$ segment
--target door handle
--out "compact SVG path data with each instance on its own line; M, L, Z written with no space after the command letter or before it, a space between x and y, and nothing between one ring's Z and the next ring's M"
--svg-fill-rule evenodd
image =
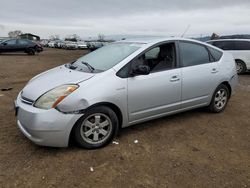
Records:
M217 73L219 71L215 68L213 68L211 72L212 73Z
M173 76L170 80L171 82L175 82L180 80L181 79L177 76Z

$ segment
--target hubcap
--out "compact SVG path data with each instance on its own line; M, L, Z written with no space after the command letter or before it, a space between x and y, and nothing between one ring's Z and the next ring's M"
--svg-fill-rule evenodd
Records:
M215 104L216 108L220 110L221 109L226 105L227 101L227 93L225 89L221 89L216 93L215 98Z
M112 123L110 119L107 115L101 113L97 113L89 116L84 120L81 126L80 133L83 139L87 142L91 144L97 144L103 142L108 138L111 133L112 125Z

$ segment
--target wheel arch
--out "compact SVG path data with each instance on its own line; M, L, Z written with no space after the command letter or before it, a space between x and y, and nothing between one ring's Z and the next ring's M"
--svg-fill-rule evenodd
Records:
M101 106L105 106L111 108L117 116L119 125L119 127L118 131L122 128L122 124L123 120L122 112L118 106L112 103L108 102L101 102L94 104L85 109L84 111L86 111L92 108ZM76 126L79 121L81 120L82 116L75 122L75 123L72 127L70 131L69 139L68 142L69 144L74 140L73 137L74 136L73 133Z
M122 126L123 118L122 113L119 107L116 105L112 103L108 102L99 102L101 103L97 103L92 105L85 110L88 110L95 107L100 106L106 106L110 108L114 111L118 118L119 124L119 128L123 127Z
M240 74L245 73L248 69L247 65L246 60L241 59L243 58L239 59L241 58L236 58L235 60L236 66L238 61L240 63L243 65L243 72L237 74Z
M236 57L235 62L238 61L240 61L245 64L246 64L245 61L239 58L237 58Z
M229 99L231 97L232 89L232 88L229 82L227 81L225 81L220 84L218 85L224 85L228 88L229 92Z

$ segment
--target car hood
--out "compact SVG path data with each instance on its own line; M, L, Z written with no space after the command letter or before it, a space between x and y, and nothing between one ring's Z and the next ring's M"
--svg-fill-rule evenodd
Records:
M31 79L22 91L22 97L26 98L30 100L34 101L42 95L48 91L52 89L61 85L70 84L76 84L89 79L95 75L91 73L89 73L81 72L69 69L64 66L60 66L40 74Z

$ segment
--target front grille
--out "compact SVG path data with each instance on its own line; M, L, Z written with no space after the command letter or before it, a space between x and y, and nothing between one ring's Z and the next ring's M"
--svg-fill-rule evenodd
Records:
M21 96L21 100L24 104L25 103L29 105L31 105L35 102L34 101L25 97Z

